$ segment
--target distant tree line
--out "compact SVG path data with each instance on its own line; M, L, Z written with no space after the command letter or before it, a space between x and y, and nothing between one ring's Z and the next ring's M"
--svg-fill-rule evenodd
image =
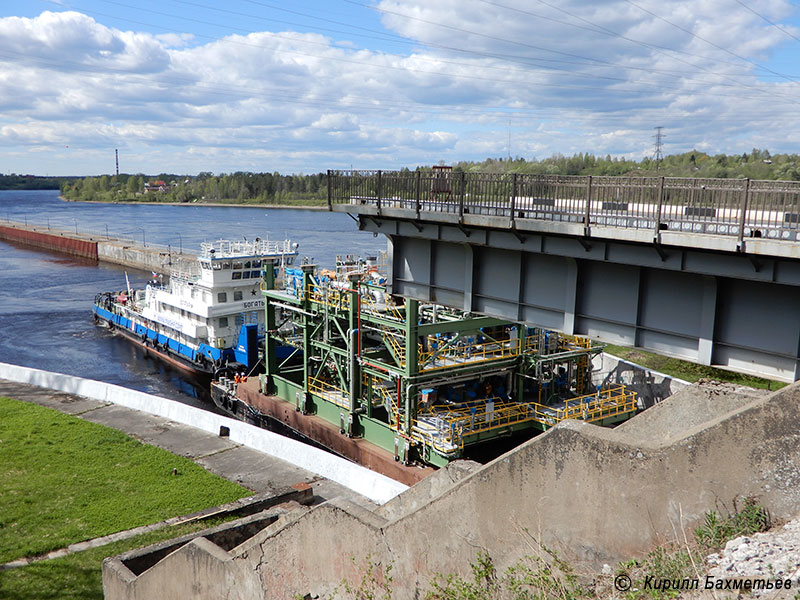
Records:
M748 153L728 155L724 154L710 155L696 150L680 154L666 156L663 160L657 162L650 158L645 158L638 161L621 158L599 157L592 154L579 153L569 157L559 154L543 160L529 160L519 157L511 159L491 158L481 162L460 162L454 165L454 170L472 172L519 173L565 175L633 176L657 176L704 178L743 178L773 180L800 180L800 156L796 154L772 154L767 150L754 149Z
M285 205L323 205L327 198L326 174L295 174L238 172L218 175L203 171L195 176L162 173L153 177L141 174L91 177L80 179L60 180L62 194L66 199L84 201L119 201L257 203ZM489 158L480 162L457 162L453 171L476 172L567 175L632 176L636 177L659 176L701 178L742 178L776 180L800 180L800 156L796 154L772 154L767 150L754 149L743 154L711 155L698 151L666 156L658 163L649 157L638 160L597 156L587 153L579 153L569 157L559 154L541 160L521 158ZM418 169L429 170L430 165Z
M193 176L166 174L150 177L141 174L129 175L89 177L61 185L61 193L66 199L82 201L138 201L161 202L216 202L286 204L324 204L327 198L326 174L322 173L307 175L282 175L278 173L261 173L241 172L217 175L205 172Z
M4 175L0 174L0 190L50 190L60 189L62 183L70 182L76 179L75 177L43 177L31 175L22 175L14 174Z

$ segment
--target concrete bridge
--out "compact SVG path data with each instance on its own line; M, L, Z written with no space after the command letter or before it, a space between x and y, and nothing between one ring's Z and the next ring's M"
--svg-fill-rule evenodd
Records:
M543 176L454 172L444 166L428 171L329 171L329 209L354 215L360 229L388 236L391 262L390 282L393 293L577 334L593 336L612 343L641 347L699 363L791 381L800 377L800 182L666 178Z

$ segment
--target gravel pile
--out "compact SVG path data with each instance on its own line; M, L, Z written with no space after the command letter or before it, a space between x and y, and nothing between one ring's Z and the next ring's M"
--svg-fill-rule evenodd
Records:
M783 580L790 580L792 586L787 590L752 590L750 598L795 598L800 592L800 517L790 522L781 528L762 533L736 538L728 542L720 553L709 556L707 562L709 567L708 575L720 579Z

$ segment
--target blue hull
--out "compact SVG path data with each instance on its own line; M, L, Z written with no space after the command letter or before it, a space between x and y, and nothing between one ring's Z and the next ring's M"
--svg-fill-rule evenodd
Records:
M239 365L250 373L258 364L258 340L256 325L243 325L236 347L216 348L204 343L196 349L187 346L172 338L110 310L103 293L96 299L93 309L95 320L105 322L110 328L161 358L174 365L197 374L214 375L216 371L229 365ZM289 356L293 348L286 346L280 346L276 349L279 360Z

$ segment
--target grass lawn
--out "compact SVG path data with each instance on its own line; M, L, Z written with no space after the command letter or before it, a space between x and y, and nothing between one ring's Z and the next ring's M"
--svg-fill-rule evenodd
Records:
M247 489L207 472L190 460L142 443L118 431L30 403L0 397L0 548L0 564L22 557L37 555L78 542L229 502L251 494ZM36 565L22 570L34 573L49 567ZM104 556L116 553L101 549ZM5 596L0 585L0 599Z
M702 378L706 378L743 385L755 388L775 390L785 387L785 383L706 366L637 349L627 347L605 344L605 351L610 354L663 373L691 382L695 382Z
M127 551L211 527L217 523L214 522L188 524L167 528L101 547L88 550L57 559L43 561L24 567L0 572L0 600L103 600L101 563L105 557L117 555Z

